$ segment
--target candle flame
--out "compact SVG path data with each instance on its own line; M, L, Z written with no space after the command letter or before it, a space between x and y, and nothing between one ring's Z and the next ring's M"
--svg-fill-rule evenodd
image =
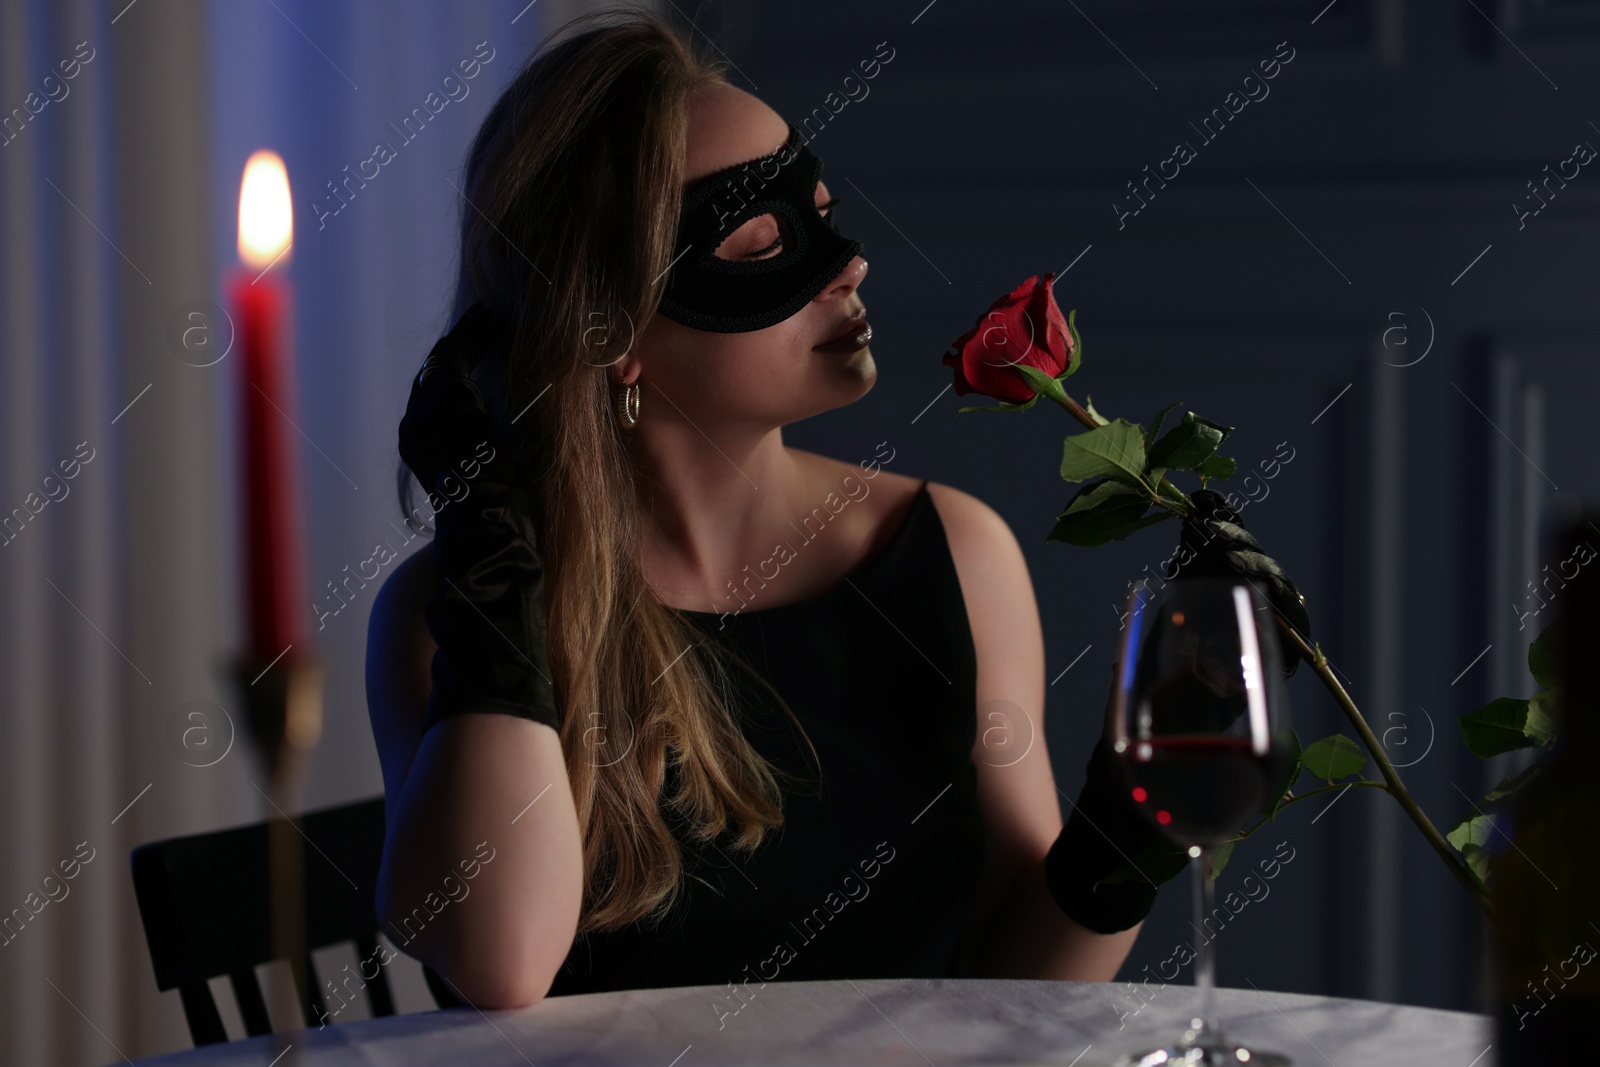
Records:
M250 267L264 270L284 252L292 241L292 214L287 173L281 157L269 150L257 150L247 161L241 183L238 224L238 249L241 260Z

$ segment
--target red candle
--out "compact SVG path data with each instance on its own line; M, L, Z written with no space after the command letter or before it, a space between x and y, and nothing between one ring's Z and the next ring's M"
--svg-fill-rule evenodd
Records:
M245 426L241 455L244 484L244 558L250 655L270 661L306 639L308 628L303 609L307 591L294 377L290 351L291 291L282 277L292 239L292 215L286 171L280 158L273 152L257 151L248 160L241 185L238 243L242 268L229 281L239 352L239 403Z

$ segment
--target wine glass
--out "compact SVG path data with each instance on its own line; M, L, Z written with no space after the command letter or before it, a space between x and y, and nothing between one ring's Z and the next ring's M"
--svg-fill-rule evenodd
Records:
M1110 726L1112 745L1136 808L1199 861L1196 873L1196 984L1198 1004L1183 1038L1172 1045L1126 1056L1118 1063L1132 1067L1172 1064L1289 1065L1283 1054L1238 1046L1225 1038L1214 1017L1214 956L1203 930L1213 910L1212 860L1214 849L1269 811L1288 775L1290 752L1287 698L1274 608L1253 584L1241 578L1179 577L1153 591L1147 581L1136 582L1130 594Z

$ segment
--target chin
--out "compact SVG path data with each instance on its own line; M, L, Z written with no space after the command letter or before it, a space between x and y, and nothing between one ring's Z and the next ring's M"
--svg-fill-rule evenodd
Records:
M847 355L831 355L826 366L826 376L835 388L849 394L844 403L851 402L863 395L870 389L877 379L877 367L869 345Z
M863 395L870 390L877 379L878 374L876 364L869 345L854 355L852 360L845 365L853 370L858 370L862 384L859 395Z
M785 420L785 424L796 422L847 406L859 400L871 390L877 379L877 368L868 348L863 348L830 368L827 382L823 387L806 390L806 394L815 399L802 411Z

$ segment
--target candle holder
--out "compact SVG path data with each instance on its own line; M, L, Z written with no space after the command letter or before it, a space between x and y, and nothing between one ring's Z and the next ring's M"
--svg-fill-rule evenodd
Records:
M305 931L303 834L290 813L299 809L308 758L321 737L324 665L314 651L291 649L273 661L248 653L237 656L228 667L242 698L248 730L254 740L268 775L267 797L274 811L269 814L269 891L273 956L289 963L289 975L275 969L270 995L276 1017L291 1020L298 1001L309 1019L314 996ZM282 1067L296 1062L285 1031L276 1033Z

